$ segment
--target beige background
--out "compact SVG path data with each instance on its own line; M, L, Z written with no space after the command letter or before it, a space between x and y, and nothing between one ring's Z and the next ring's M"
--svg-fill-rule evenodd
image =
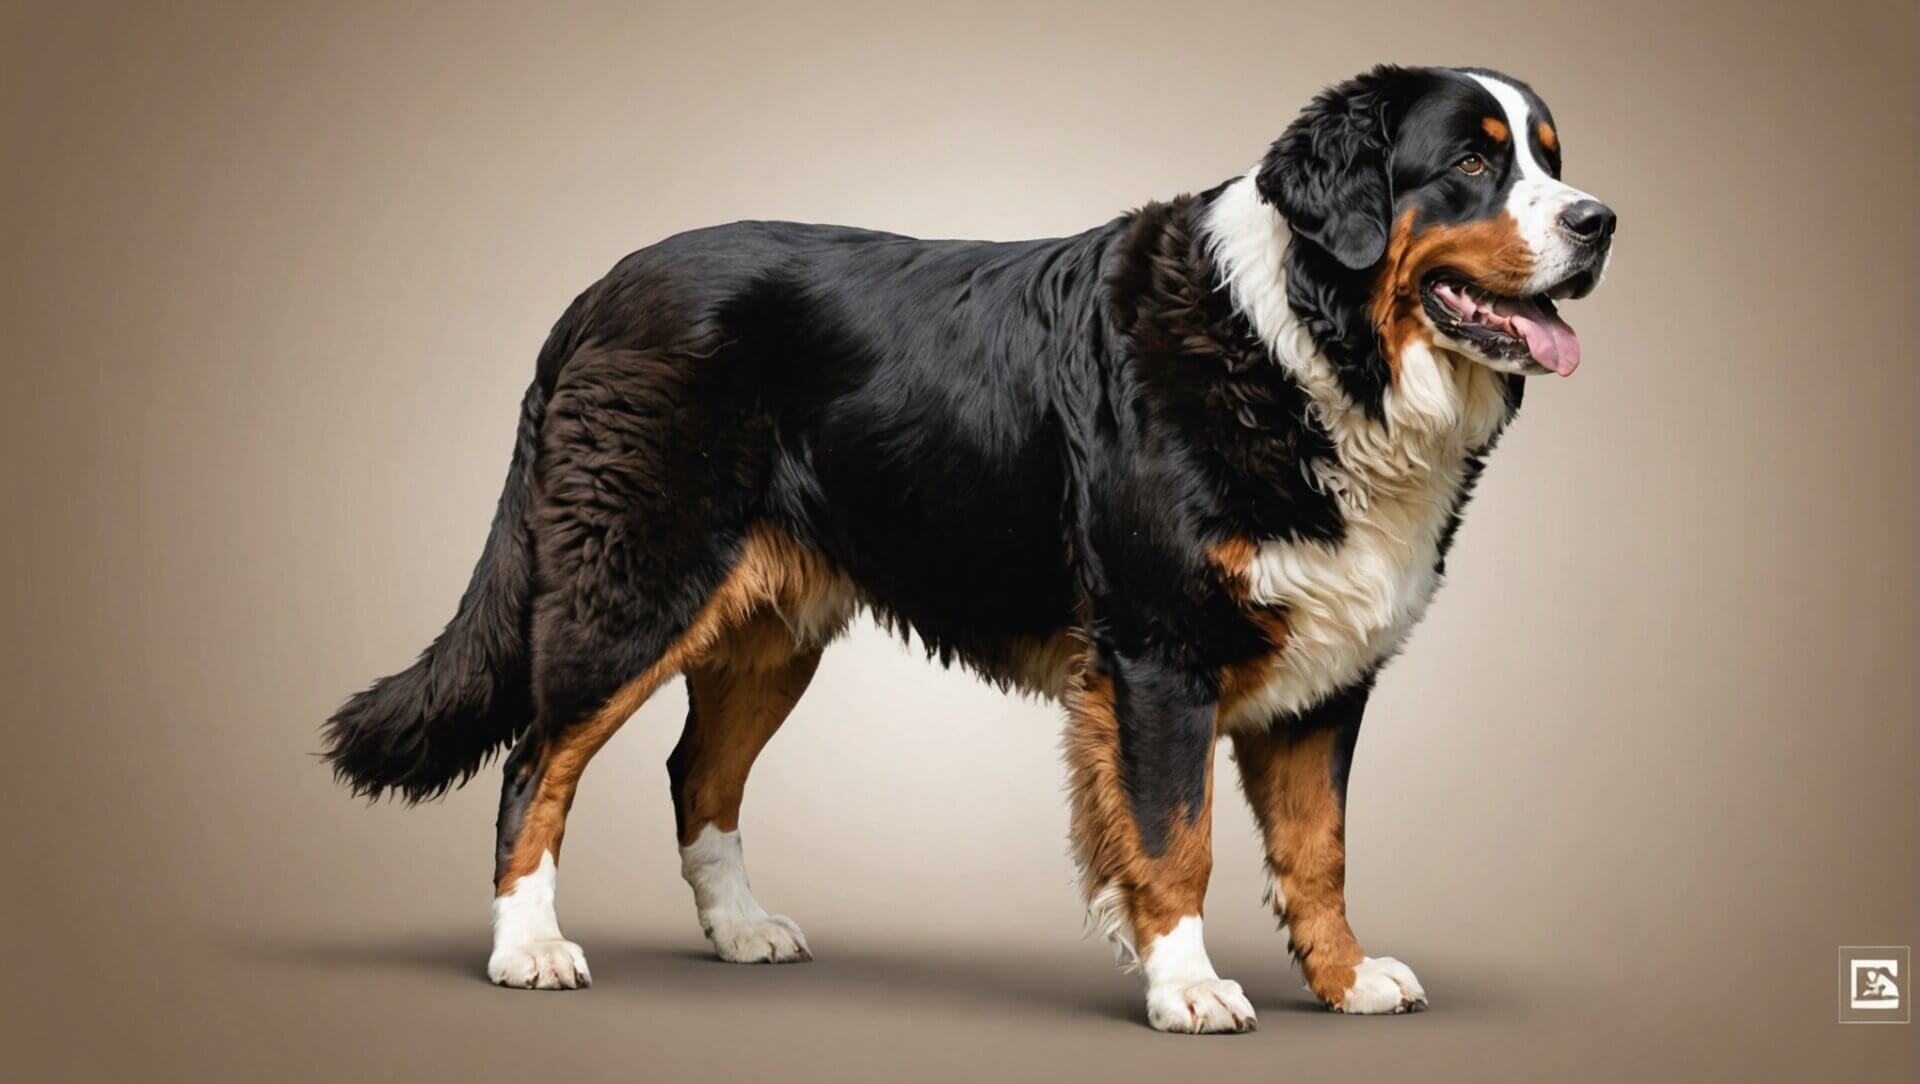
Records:
M1837 1026L1835 946L1920 941L1916 793L1916 19L1912 5L1475 4L1159 4L616 6L532 15L516 7L33 7L0 19L6 577L2 1049L17 1080L149 1077L561 1079L1168 1078L1461 1079L1525 1065L1565 1078L1912 1079L1914 1028ZM1259 903L1257 848L1235 792L1222 790L1209 928L1216 958L1263 1013L1256 1035L1212 1042L1155 1036L1100 944L1078 940L1054 710L940 671L870 630L839 647L756 777L744 823L757 888L807 927L818 963L752 970L709 963L675 861L662 763L684 711L678 687L645 708L591 772L572 824L560 910L599 980L585 995L495 992L483 980L496 774L421 810L353 803L313 760L318 724L347 692L406 663L452 613L500 490L517 400L545 331L569 298L625 252L679 229L747 216L843 221L927 235L1007 238L1077 231L1139 202L1204 187L1246 168L1315 89L1380 60L1495 65L1531 80L1557 111L1572 181L1607 198L1624 219L1610 283L1572 311L1589 360L1574 380L1538 382L1472 508L1447 590L1376 698L1353 779L1351 908L1365 944L1417 967L1435 1007L1415 1019L1338 1019L1310 1006Z

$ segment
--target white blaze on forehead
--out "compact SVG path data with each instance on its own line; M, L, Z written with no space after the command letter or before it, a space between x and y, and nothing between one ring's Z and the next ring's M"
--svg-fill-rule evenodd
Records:
M1514 138L1516 157L1523 178L1553 180L1545 164L1534 156L1532 142L1529 137L1531 109L1522 94L1510 84L1483 75L1475 74L1471 76L1492 95L1503 110L1507 124Z
M1505 115L1510 130L1518 172L1508 196L1507 209L1518 225L1518 231L1533 253L1534 270L1525 292L1543 292L1563 280L1585 256L1556 220L1567 206L1593 197L1556 179L1534 152L1532 133L1536 121L1524 96L1511 84L1480 74L1470 75L1495 98Z

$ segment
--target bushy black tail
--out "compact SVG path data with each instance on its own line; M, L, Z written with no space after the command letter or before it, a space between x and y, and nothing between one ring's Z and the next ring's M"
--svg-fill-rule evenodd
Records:
M324 726L325 755L338 779L373 799L394 790L411 803L436 798L466 781L499 749L512 743L532 721L528 635L533 554L528 528L535 452L548 397L539 377L523 399L511 468L486 544L453 620L413 665L352 697Z

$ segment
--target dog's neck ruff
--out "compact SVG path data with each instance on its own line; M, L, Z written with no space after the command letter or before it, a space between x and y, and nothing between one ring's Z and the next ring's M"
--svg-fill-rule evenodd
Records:
M1333 445L1334 456L1313 461L1313 484L1336 499L1342 511L1342 534L1336 542L1264 540L1246 572L1250 600L1285 608L1287 636L1259 692L1244 699L1225 725L1258 727L1304 710L1366 678L1399 649L1438 589L1441 540L1457 510L1474 455L1490 446L1510 412L1499 374L1414 340L1404 348L1377 415L1371 414L1342 388L1334 367L1288 304L1285 268L1290 235L1279 213L1261 198L1250 174L1228 185L1206 211L1203 228L1223 285L1275 360L1303 389Z
M1288 303L1286 256L1291 235L1280 213L1260 196L1251 171L1224 188L1204 213L1202 229L1223 285L1273 357L1308 394L1321 423L1333 440L1338 461L1316 463L1316 482L1350 512L1363 511L1374 497L1422 487L1434 468L1489 446L1510 412L1499 375L1481 365L1433 349L1426 341L1410 341L1399 356L1397 374L1384 392L1381 417L1373 417L1342 388L1332 364Z

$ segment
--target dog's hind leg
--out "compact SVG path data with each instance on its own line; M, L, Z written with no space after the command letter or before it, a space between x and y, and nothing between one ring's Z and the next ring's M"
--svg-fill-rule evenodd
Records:
M555 883L566 819L585 766L627 718L665 681L697 664L732 631L780 598L795 573L792 543L755 526L769 444L763 420L731 393L724 365L713 359L680 359L646 352L595 350L573 356L560 375L541 434L530 523L536 579L530 630L534 724L506 763L496 850L495 942L488 975L500 985L570 989L590 981L580 949L561 936L554 912Z
M542 652L543 639L536 636L536 693L542 720L507 763L498 826L494 951L489 964L489 977L503 985L542 988L569 988L587 985L589 978L580 949L560 936L554 909L555 880L566 818L587 762L662 683L683 672L694 675L696 704L711 697L708 675L769 608L797 594L811 562L790 543L763 529L754 529L740 543L730 567L692 618L672 626L665 649L586 713L566 711L580 696L576 686L557 684L557 676L591 672L577 654L589 648L577 629L560 645ZM798 697L818 650L781 669L762 708L786 698L778 716ZM553 719L576 720L557 727L544 721Z
M801 644L788 624L769 611L730 632L704 660L688 669L689 714L682 736L668 761L683 874L693 892L700 924L722 960L739 963L778 963L811 960L811 953L799 926L785 916L768 914L752 894L744 865L738 816L749 771L760 753L806 689L820 660L821 647Z
M561 936L554 907L558 863L566 822L580 778L591 758L659 685L677 674L724 630L732 603L717 593L713 602L682 630L668 650L585 716L549 714L552 705L573 699L536 673L537 696L543 706L543 722L517 746L506 765L497 831L493 948L488 967L489 978L501 985L547 989L587 986L591 980L581 949ZM559 726L544 721L558 718L574 720Z

